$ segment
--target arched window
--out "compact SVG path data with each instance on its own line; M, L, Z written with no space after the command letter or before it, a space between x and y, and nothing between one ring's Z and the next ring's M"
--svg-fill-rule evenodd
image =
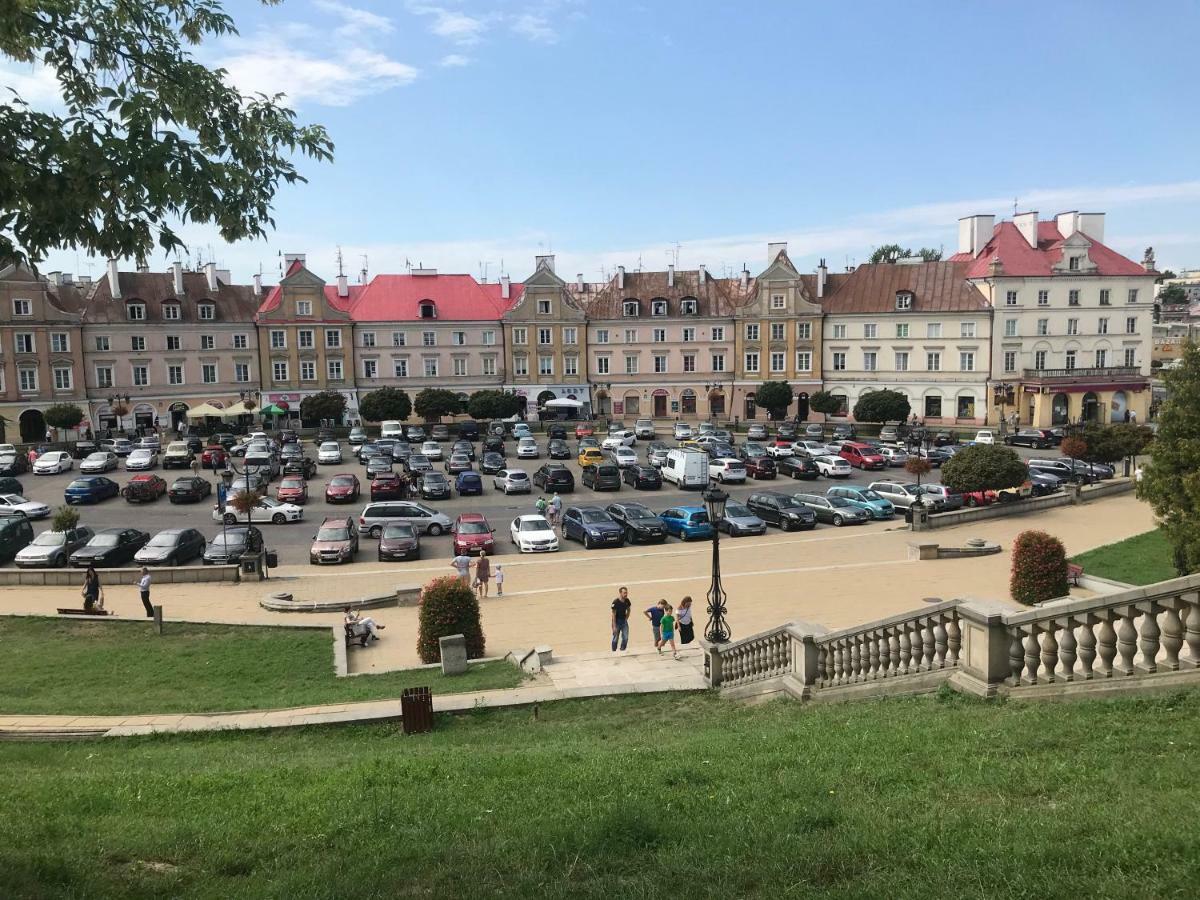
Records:
M422 300L419 305L419 317L423 319L433 319L437 317L435 303L431 300Z

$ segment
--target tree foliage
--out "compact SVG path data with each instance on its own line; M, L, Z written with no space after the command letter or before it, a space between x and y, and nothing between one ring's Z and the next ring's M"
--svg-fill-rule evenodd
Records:
M952 490L961 493L967 493L990 490L1002 490L1021 486L1028 478L1028 472L1019 455L1010 448L998 445L976 445L965 448L943 464L941 471L941 482Z
M420 592L419 629L417 649L423 663L435 663L440 661L440 649L439 638L459 634L465 635L468 658L483 658L485 649L485 640L478 601L475 593L467 582L455 576L444 576L427 583Z
M1064 438L1060 445L1060 450L1063 455L1074 460L1084 460L1088 453L1088 444L1085 438L1080 435L1073 435Z
M523 408L521 398L514 394L498 390L482 390L472 394L468 400L467 411L472 418L480 420L501 419L516 415Z
M59 403L52 405L44 410L43 416L48 425L61 429L74 429L82 422L85 416L83 411L78 405L71 403Z
M56 77L63 103L42 111L17 95L0 104L0 263L26 258L35 262L55 247L75 247L108 258L147 259L156 246L168 252L182 246L176 223L212 223L227 242L263 236L272 225L271 203L280 185L304 181L295 164L296 155L331 160L333 146L323 127L298 125L293 111L281 103L282 95L243 95L225 81L225 72L197 62L191 50L210 38L227 38L237 30L218 0L8 0L0 3L0 57L44 66Z
M856 403L854 409L854 418L859 422L885 423L890 421L903 422L907 420L911 410L910 402L904 394L893 390L883 389L864 392Z
M916 479L916 483L920 486L922 477L926 475L932 470L932 464L928 459L915 455L911 455L906 461L904 467L906 471Z
M317 421L327 419L340 421L344 413L346 405L346 397L338 391L327 390L302 398L300 406L300 416L303 421Z
M1172 284L1163 288L1155 299L1159 304L1175 305L1187 303L1187 292L1180 284Z
M909 248L902 248L899 244L891 243L876 248L869 258L868 262L874 264L892 262L898 259L907 259L916 256L927 262L941 260L943 251L930 248L921 248L915 252Z
M1067 565L1065 549L1061 541L1051 535L1041 531L1030 530L1019 534L1013 545L1010 591L1013 600L1028 606L1066 596L1069 592Z
M435 420L445 416L452 416L459 412L462 404L455 392L446 389L426 388L419 392L415 399L414 407L417 414L426 420Z
M67 531L77 527L80 519L80 513L74 506L64 505L56 509L51 520L51 531Z
M814 411L819 412L826 416L836 413L840 410L841 406L840 398L828 391L822 390L812 394L809 401L810 408Z
M766 381L755 391L755 404L767 410L770 418L777 421L784 418L788 409L793 401L793 393L788 381Z
M412 413L413 403L405 390L389 387L384 387L368 393L361 398L359 405L359 414L365 421L378 422L389 420L406 421Z
M234 511L241 520L249 517L254 509L265 495L264 493L253 489L233 493L227 498L226 506Z

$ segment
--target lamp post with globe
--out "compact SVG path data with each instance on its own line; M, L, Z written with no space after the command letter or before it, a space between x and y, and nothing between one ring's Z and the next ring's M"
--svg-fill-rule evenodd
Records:
M237 496L244 496L248 499L244 501L247 529L247 544L253 532L252 512L260 498L266 496L266 492L251 487L250 481L257 476L262 468L261 464L244 460L240 467L231 452L226 459L226 467L221 474L225 489L226 504L235 506L233 512L222 511L223 534L227 534L225 526L238 523L236 514L243 501L232 501L231 488L236 477L245 479L245 490L239 492ZM259 548L261 569L265 578L266 568L261 557L265 552L265 546Z
M713 528L713 545L711 585L707 595L707 606L708 620L705 630L705 639L714 645L730 641L731 631L725 618L727 597L721 582L718 523L723 519L729 495L718 487L711 487L702 495L710 523Z

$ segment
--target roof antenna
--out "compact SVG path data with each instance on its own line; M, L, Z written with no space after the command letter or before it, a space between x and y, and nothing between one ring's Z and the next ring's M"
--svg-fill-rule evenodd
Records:
M336 258L338 274L338 278L344 276L343 265L343 256L341 246L337 244L336 253Z
M1018 205L1018 198L1014 196L1013 207L1013 213L1014 219L1017 215Z
M360 283L364 284L367 283L368 273L368 256L364 253L361 257L362 263L362 267L360 273Z

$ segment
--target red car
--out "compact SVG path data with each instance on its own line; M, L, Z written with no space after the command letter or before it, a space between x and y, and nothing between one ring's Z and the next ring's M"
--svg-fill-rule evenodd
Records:
M577 439L594 436L595 432L594 428L591 424L584 422L578 422L575 428L575 435Z
M307 482L302 476L294 475L288 475L283 477L276 490L276 496L279 501L301 505L305 504L308 498L308 489Z
M883 469L887 467L887 460L870 445L856 442L847 442L843 444L839 455L853 466L864 470L873 469Z
M370 489L370 496L372 501L406 499L406 491L399 473L392 472L377 474L371 482Z
M325 490L325 500L329 503L347 503L356 502L360 496L360 483L358 477L352 474L338 474L331 478Z
M152 502L167 493L168 486L165 480L155 474L140 474L132 477L122 491L122 495L129 503Z
M209 445L204 448L201 454L201 463L204 468L216 469L224 466L229 454L224 447L220 445Z
M777 466L775 461L767 456L757 456L744 460L745 469L748 477L753 479L762 480L774 479L777 475Z
M964 504L969 507L985 506L999 501L999 494L993 490L984 490L986 491L967 492L962 494Z
M495 546L494 528L493 530L482 513L463 513L458 516L452 528L454 554L470 555L485 551L494 554Z

